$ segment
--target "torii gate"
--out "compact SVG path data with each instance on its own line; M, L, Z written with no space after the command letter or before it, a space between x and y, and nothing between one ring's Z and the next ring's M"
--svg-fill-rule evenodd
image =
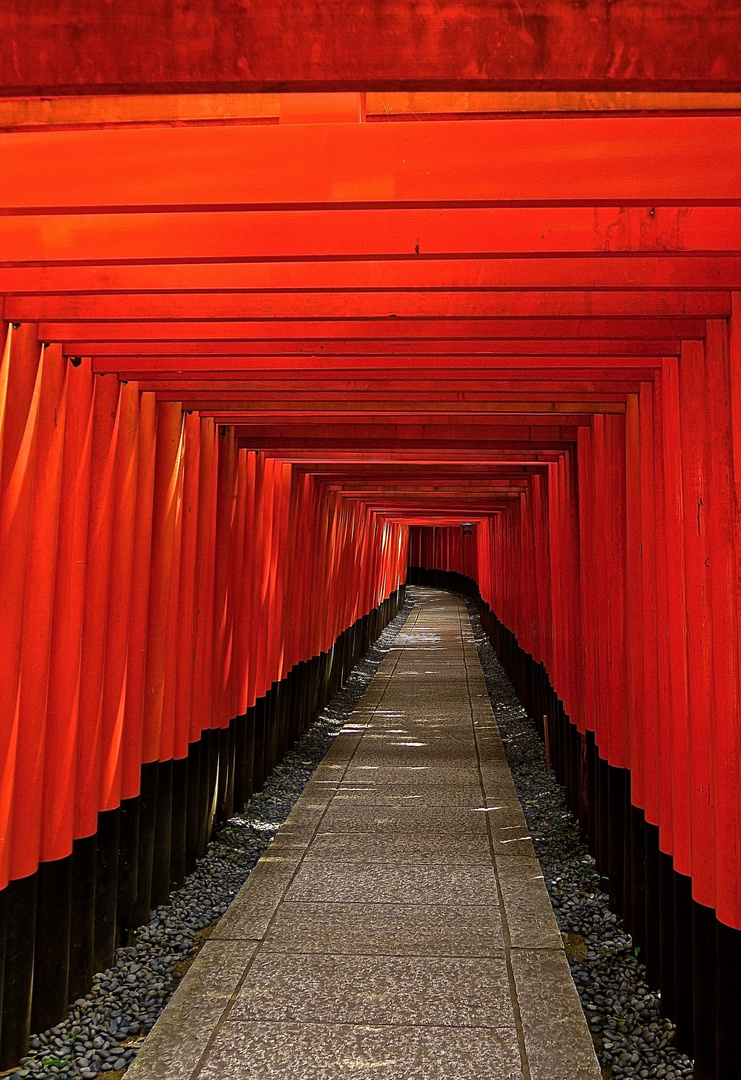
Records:
M734 2L659 6L632 0L427 3L130 3L125 6L10 0L0 9L0 253L5 350L0 387L0 615L8 646L0 651L0 896L7 909L2 1065L22 1054L31 1024L49 1026L112 954L119 932L144 919L205 844L214 798L223 814L248 794L289 738L286 701L300 701L303 724L395 608L407 571L455 575L479 591L487 624L531 708L548 713L562 776L625 919L696 1063L696 1077L734 1077L741 949L741 839L738 618L741 314L741 8Z

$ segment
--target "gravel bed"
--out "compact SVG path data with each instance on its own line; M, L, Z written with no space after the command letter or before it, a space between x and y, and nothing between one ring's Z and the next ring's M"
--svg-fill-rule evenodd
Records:
M610 910L599 874L566 804L563 788L546 769L545 752L533 722L526 714L483 631L474 602L467 600L477 648L508 760L569 959L571 970L586 1016L605 1080L692 1080L693 1061L674 1048L675 1024L660 1015L660 994L650 989L645 980L645 968L621 920Z
M96 975L90 992L70 1005L66 1019L51 1029L31 1037L31 1051L9 1075L19 1080L69 1080L79 1077L89 1080L101 1073L116 1080L130 1064L213 925L221 917L290 812L316 768L359 701L413 607L410 599L351 673L346 682L310 729L274 770L260 792L212 838L207 854L179 890L172 894L168 903L155 910L149 923L136 931L134 945L117 949L114 966Z

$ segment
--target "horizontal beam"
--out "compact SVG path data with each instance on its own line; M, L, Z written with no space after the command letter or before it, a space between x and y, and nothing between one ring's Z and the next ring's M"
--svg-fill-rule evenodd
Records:
M320 0L279 0L268 5L249 0L236 7L228 0L136 0L112 9L91 5L82 21L77 0L36 0L31 19L26 0L6 0L0 11L0 36L10 44L0 63L0 86L5 96L97 92L142 92L307 90L484 89L667 89L720 90L739 89L737 58L741 51L741 16L734 0L720 0L709 8L688 0L677 0L669 7L634 0L611 3L606 0L551 0L546 18L538 0L471 0L452 6L420 6L377 0L372 4L351 0L338 10Z
M603 400L592 402L573 400L505 400L504 396L493 398L468 392L464 395L439 395L432 392L420 396L418 402L410 394L386 395L377 398L339 393L331 397L326 392L320 399L312 394L291 393L280 396L256 395L251 397L195 391L184 393L177 391L158 391L157 400L181 400L184 407L209 413L296 414L319 417L324 413L352 415L395 413L407 415L444 413L454 415L460 413L548 414L623 413L626 407L622 401L612 401L606 392Z
M161 285L159 291L140 292L110 291L87 293L71 292L5 295L5 317L19 320L184 319L243 318L270 311L273 303L285 301L287 292L294 299L298 316L307 311L316 294L377 293L392 313L396 296L424 292L442 298L461 290L479 299L490 290L636 289L729 290L741 288L741 255L687 255L496 258L461 260L379 261L248 264L218 268L219 283L210 271L200 290L168 292ZM444 305L438 314L447 314Z
M291 401L311 401L326 396L327 400L363 398L367 394L373 394L386 400L429 401L456 399L462 394L474 400L481 400L493 394L506 401L509 396L526 395L530 401L544 400L550 394L578 395L599 394L621 395L640 392L639 380L612 379L608 377L555 379L551 376L501 378L497 373L474 372L441 372L430 387L429 378L423 372L400 378L386 373L381 378L358 377L331 378L324 375L318 378L228 379L221 380L182 378L176 376L140 380L139 385L142 391L156 391L160 397L178 395L211 397L227 402L254 395L260 398L279 399L288 395Z
M571 118L566 140L561 119L519 119L399 124L309 124L269 126L180 127L32 132L0 135L5 212L162 209L370 207L451 204L636 204L739 202L738 177L741 172L741 116L719 116Z
M526 316L653 315L716 316L730 314L730 291L642 290L591 292L585 289L572 291L554 290L471 292L466 291L269 293L259 294L211 294L207 312L198 317L190 297L174 294L158 302L152 297L137 295L84 298L77 297L23 298L5 297L4 318L8 321L29 321L59 324L46 331L52 341L80 340L73 321L90 322L97 318L117 323L128 320L161 321L202 320L205 316L214 320L372 318L478 318L500 316ZM187 331L172 332L184 336Z
M369 455L362 451L339 450L328 456L325 451L304 451L293 458L296 463L305 465L315 471L338 469L345 463L352 467L354 472L362 472L365 468L374 469L380 466L404 469L408 467L437 469L452 460L447 452L413 451L388 450ZM454 468L488 469L494 466L504 466L522 469L538 468L543 464L558 458L558 452L535 453L514 450L510 452L461 452L456 454Z
M185 94L94 95L0 100L0 131L113 126L132 124L170 125L174 123L295 123L296 94L269 93L193 93ZM672 91L666 92L615 91L611 92L549 91L434 91L369 92L365 94L365 121L471 118L498 115L539 115L585 113L632 114L741 111L741 93ZM330 120L330 113L347 121L352 95L302 94L304 114L314 112L315 119ZM357 114L362 113L360 97L357 93Z
M506 350L534 338L551 348L570 348L570 341L595 342L697 339L705 337L705 319L666 318L570 319L558 319L405 319L316 321L189 323L179 326L168 323L84 323L78 327L78 341L95 342L97 355L122 355L265 356L369 354L392 351L401 354L410 350L431 354ZM45 321L41 326L47 335L54 327Z
M539 424L532 421L516 424L476 424L473 431L470 425L435 425L429 422L417 426L422 432L416 436L409 434L410 422L393 423L384 417L372 424L362 420L355 421L350 425L331 424L332 431L321 435L315 429L307 431L300 423L277 425L266 431L260 424L237 422L234 426L241 431L239 445L245 449L259 449L270 456L283 460L304 460L306 454L338 455L346 451L376 455L385 453L400 453L439 455L450 461L469 459L471 455L497 455L518 452L524 455L558 453L576 444L580 424Z
M125 379L156 379L164 376L229 380L242 377L273 377L343 372L349 377L377 375L401 371L426 377L427 372L443 373L448 371L497 372L510 368L531 371L544 367L568 370L592 366L595 370L613 367L625 370L661 367L661 358L680 355L681 341L571 343L557 349L558 343L523 342L511 344L506 353L495 349L486 354L430 355L423 353L396 354L392 351L368 356L309 356L216 357L113 355L100 354L95 348L92 359L93 372L102 374L115 373ZM65 346L65 354L72 357L83 355L89 350L74 342Z
M460 442L481 440L503 441L505 451L522 449L532 452L533 448L529 440L544 440L549 443L543 450L560 450L560 445L577 439L577 418L580 424L585 418L561 417L548 413L509 417L503 414L439 415L389 413L375 417L350 417L337 414L324 416L319 427L314 419L298 413L283 413L277 420L269 416L256 414L235 420L235 435L244 439L259 438L273 441L285 439L288 446L293 440L311 439L311 449L317 449L337 438L367 441L369 447L378 444L385 450L411 449L417 453L427 439ZM411 440L411 447L391 445ZM358 449L352 445L344 449Z
M181 212L65 214L59 223L47 214L0 217L0 291L34 292L201 288L224 288L251 261L314 259L363 259L403 258L413 260L459 256L651 253L738 252L741 248L741 208L737 206L616 206L536 206L254 211L201 211ZM242 264L235 271L229 263Z

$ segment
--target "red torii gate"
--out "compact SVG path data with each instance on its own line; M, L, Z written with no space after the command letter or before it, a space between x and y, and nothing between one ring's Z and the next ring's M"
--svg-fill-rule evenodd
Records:
M737 612L741 227L740 22L736 4L705 15L686 2L666 16L639 3L555 3L459 5L445 16L393 4L347 5L343 22L321 5L286 3L274 10L203 5L200 35L185 32L181 7L133 6L79 26L72 8L0 11L0 31L17 45L12 68L0 66L5 95L78 95L49 101L0 100L2 198L0 289L7 332L0 387L0 608L10 647L0 657L0 830L8 925L1 1057L10 1064L21 1051L30 1025L47 1026L111 955L120 926L143 920L206 842L216 760L221 761L220 812L243 800L285 745L342 677L346 666L395 609L409 559L416 575L479 589L486 623L532 712L549 717L561 775L624 917L687 1047L695 1040L696 1076L734 1077L741 915ZM633 858L624 866L623 825L627 809ZM343 91L333 96L280 95L284 90ZM238 89L237 103L211 92ZM76 950L63 930L74 919Z

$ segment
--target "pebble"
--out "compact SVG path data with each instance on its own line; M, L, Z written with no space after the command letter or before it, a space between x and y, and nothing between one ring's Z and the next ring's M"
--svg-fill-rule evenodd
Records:
M13 1080L93 1080L102 1073L124 1070L134 1059L142 1041L167 1004L179 981L175 968L196 954L195 935L221 917L288 815L316 769L361 698L412 609L410 599L352 671L344 685L316 721L266 780L263 790L252 797L246 807L215 834L204 857L180 889L172 894L167 904L155 910L149 923L136 931L134 944L117 949L114 967L95 975L90 992L70 1005L66 1019L48 1031L31 1035L29 1052L9 1076Z
M527 716L484 633L475 604L467 599L479 657L509 764L561 932L582 937L587 951L569 962L605 1080L693 1080L693 1061L674 1048L676 1026L660 1014L660 994L647 986L645 967L621 921L610 909L595 864L565 803L564 789L546 769L544 748L532 720Z

